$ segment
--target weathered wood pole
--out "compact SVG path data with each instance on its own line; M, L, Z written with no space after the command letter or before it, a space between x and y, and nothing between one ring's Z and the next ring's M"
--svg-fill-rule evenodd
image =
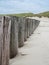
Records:
M11 19L11 28L10 41L10 58L11 58L15 57L18 53L18 26L19 18L15 16L12 16Z
M36 27L35 23L35 19L33 19L33 33L35 31Z
M24 22L25 22L24 28L25 26L24 33L24 41L27 41L27 19L26 17Z
M6 16L7 17L0 17L0 65L9 65L9 53L10 41L10 32L11 22L10 18Z
M29 38L29 24L30 26L29 22L29 18L26 18L26 25L25 23L26 27L26 39Z
M18 43L19 47L22 47L24 44L24 18L23 17L19 17L19 26L17 27L19 27L18 31L19 29L18 34L18 39L19 45Z
M30 19L31 27L31 35L33 33L32 30L33 30L32 25L32 19Z
M33 18L32 21L32 35L34 31L33 30Z
M35 22L35 30L37 28L37 24L38 24L36 19Z
M29 36L31 36L31 19L29 19L29 25L30 23L29 28Z

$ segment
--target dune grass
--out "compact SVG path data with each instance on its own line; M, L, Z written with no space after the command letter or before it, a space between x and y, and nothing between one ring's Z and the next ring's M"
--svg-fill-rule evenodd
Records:
M49 11L40 13L36 14L30 13L24 13L16 14L12 14L10 15L21 17L31 17L36 16L40 17L44 16L45 17L49 17Z
M22 13L18 14L6 14L12 16L24 17L31 17L35 14L31 13Z
M42 16L47 17L49 17L49 11L45 12L44 12L37 14L36 15L40 17Z
M49 17L49 11L45 12L44 12L36 14L30 13L26 13L14 14L1 14L0 16L2 15L5 16L3 15L13 16L24 17L34 17L32 16L36 17L35 16L41 17L44 16L45 17Z

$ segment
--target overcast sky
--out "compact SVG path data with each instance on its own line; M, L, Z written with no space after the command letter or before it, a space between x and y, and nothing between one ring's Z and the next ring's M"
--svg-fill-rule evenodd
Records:
M23 13L27 12L38 13L45 11L49 11L49 0L0 0L0 14L4 14L17 13Z

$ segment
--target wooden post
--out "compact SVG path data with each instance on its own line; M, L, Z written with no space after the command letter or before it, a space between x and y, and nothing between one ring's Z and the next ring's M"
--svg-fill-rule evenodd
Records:
M14 16L12 16L11 19L11 28L10 41L10 58L11 58L15 57L18 53L18 20L19 22L18 17Z
M32 21L32 35L34 31L33 30L33 18Z
M19 21L19 30L18 35L19 47L22 47L24 44L24 18L23 17L21 18L20 16Z
M36 28L35 23L35 19L33 19L33 32L34 32Z
M29 25L30 23L29 28L29 36L31 36L31 19L29 19Z
M29 38L29 24L30 26L29 22L29 18L26 18L26 22L27 28L27 38Z
M31 22L30 26L31 24L31 35L32 33L32 29L33 31L32 26L32 19L30 19L30 24Z
M10 33L11 21L9 17L0 17L0 65L9 65L9 53L10 41Z
M25 18L25 25L24 36L24 41L27 41L27 18Z

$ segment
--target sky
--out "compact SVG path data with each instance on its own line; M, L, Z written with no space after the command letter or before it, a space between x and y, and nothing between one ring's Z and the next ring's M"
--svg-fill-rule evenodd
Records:
M34 13L38 13L46 11L49 11L49 0L0 0L0 14L8 14L21 13L30 13L30 12Z

